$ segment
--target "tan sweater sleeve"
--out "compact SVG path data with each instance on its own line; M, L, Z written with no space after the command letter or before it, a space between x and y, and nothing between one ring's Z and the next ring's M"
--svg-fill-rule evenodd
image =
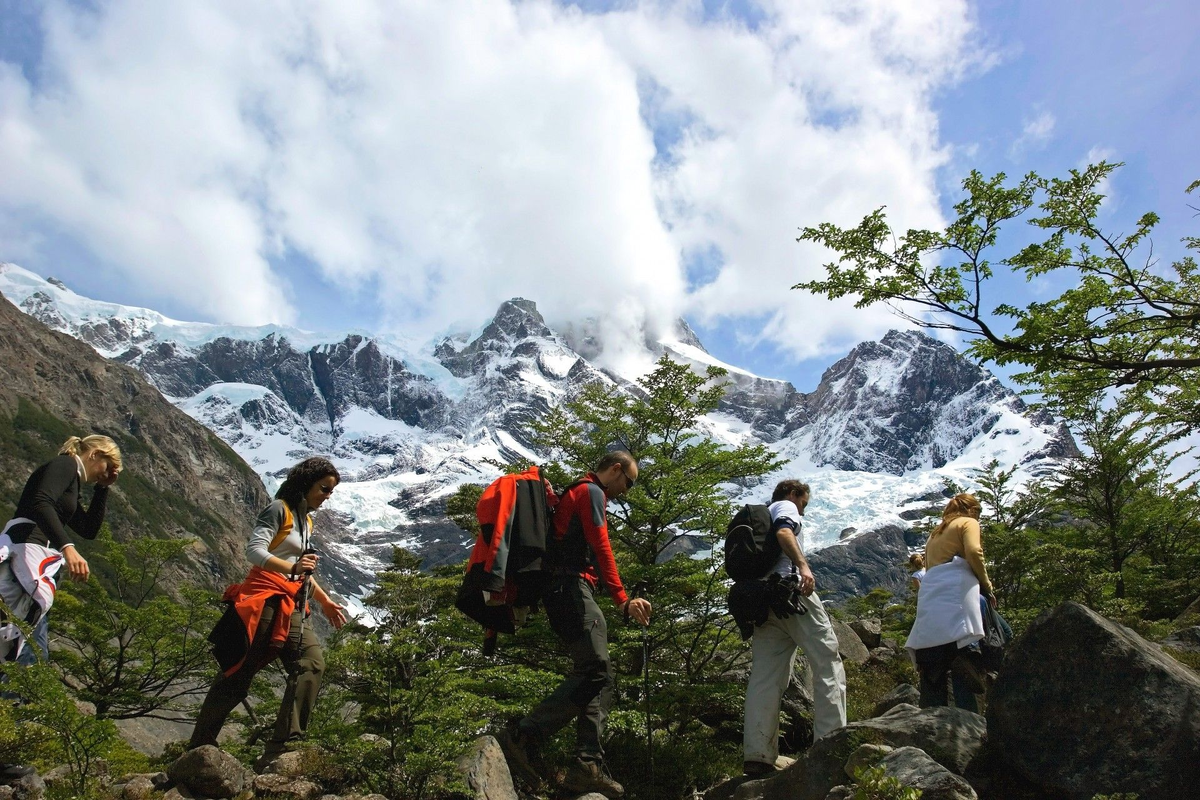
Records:
M981 591L986 594L991 594L993 590L986 568L982 546L980 525L978 521L971 518L964 518L962 526L962 543L964 557L968 563L979 582Z

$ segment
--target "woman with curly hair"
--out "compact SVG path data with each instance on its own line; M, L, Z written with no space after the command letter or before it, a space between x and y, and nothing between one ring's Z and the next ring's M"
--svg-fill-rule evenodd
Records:
M228 714L246 698L254 675L278 657L289 675L275 726L259 764L265 764L286 750L291 742L302 737L318 695L324 664L322 649L311 626L305 626L307 598L313 598L334 628L340 628L346 621L345 608L333 600L312 576L320 558L310 549L312 514L331 495L341 477L329 460L314 456L292 467L272 502L259 515L245 551L252 567L244 583L228 587L224 597L237 617L234 627L240 634L232 655L226 641L216 642L223 671L209 691L200 710L189 747L214 744Z
M926 573L921 582L918 598L917 618L906 645L912 651L920 676L921 707L948 705L947 678L956 660L977 658L976 654L968 648L984 636L980 599L982 595L994 609L996 602L984 560L979 519L982 507L974 495L962 493L951 498L944 510L940 524L934 529L926 543L925 562Z
M53 602L58 571L64 565L73 581L86 581L90 573L89 566L67 534L66 527L84 539L95 540L104 521L108 492L122 470L122 456L117 444L108 436L93 434L85 437L71 436L62 446L57 457L37 468L29 478L18 501L13 517L0 533L0 596L14 613L32 626L37 648L45 659L49 657L46 613ZM23 664L37 663L36 651L25 643L16 626L0 626L0 658L14 659ZM85 510L81 503L82 486L94 483L91 501Z

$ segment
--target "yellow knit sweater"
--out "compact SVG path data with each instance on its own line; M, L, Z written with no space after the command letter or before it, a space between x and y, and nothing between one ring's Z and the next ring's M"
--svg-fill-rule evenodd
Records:
M979 582L981 592L988 594L992 593L993 588L987 573L982 546L979 522L971 517L960 517L951 521L939 534L931 535L926 545L925 557L927 569L949 562L956 556L961 556L967 561Z

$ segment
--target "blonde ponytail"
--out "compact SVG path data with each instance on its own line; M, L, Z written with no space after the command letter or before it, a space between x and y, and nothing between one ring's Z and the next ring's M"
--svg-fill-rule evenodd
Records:
M104 435L93 434L85 437L72 436L65 441L60 449L59 454L70 454L81 458L92 451L97 451L113 462L117 469L122 468L122 457L118 446L114 440Z

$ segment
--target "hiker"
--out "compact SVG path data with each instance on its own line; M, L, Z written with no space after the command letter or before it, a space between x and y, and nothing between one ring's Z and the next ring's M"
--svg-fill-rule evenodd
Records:
M950 670L951 692L954 699L954 705L961 709L978 713L979 708L975 690L980 687L974 676L964 673L966 659L958 659ZM926 572L924 556L922 553L915 553L909 556L908 569L913 570L910 576L910 584L914 593L919 592L920 584ZM981 596L980 603L986 603L986 599Z
M72 436L61 446L58 456L37 468L28 479L11 519L0 534L0 596L12 612L32 627L34 642L45 660L49 658L47 613L53 603L58 571L65 565L70 578L81 583L90 576L89 565L66 535L66 526L85 539L95 540L104 521L109 487L117 480L122 468L122 456L116 443L107 436L94 434L84 437ZM0 629L0 658L28 665L37 663L37 654L14 625L2 625ZM81 506L81 487L87 483L94 484L91 502L86 509Z
M846 725L846 679L837 641L830 619L815 589L815 580L801 547L801 518L811 498L810 486L790 478L779 483L774 490L769 508L773 531L782 552L773 569L774 573L797 581L799 603L805 613L792 613L782 619L771 609L764 623L755 627L752 640L752 663L745 701L744 744L744 775L755 778L777 770L779 717L782 697L792 677L797 647L802 648L813 674L814 739Z
M915 593L919 591L920 583L926 573L925 560L923 553L914 553L909 556L907 568L910 570L910 589Z
M303 736L318 695L324 665L323 652L312 626L305 624L309 611L299 599L313 599L336 630L346 622L345 608L330 597L312 576L320 559L310 547L313 513L328 499L341 479L337 468L325 458L313 457L294 465L275 495L276 499L259 514L245 550L251 568L245 582L228 587L223 599L232 605L217 627L230 620L233 624L233 633L210 637L223 670L207 694L198 715L189 748L215 743L228 714L246 698L254 675L278 657L289 675L271 738L255 767L260 769L270 763Z
M542 599L550 626L572 658L573 669L555 690L525 717L497 734L509 762L527 782L536 785L541 779L535 764L540 746L572 720L576 719L576 758L564 777L562 789L579 794L597 792L611 799L623 796L623 788L608 774L603 755L602 741L614 685L614 673L609 658L606 620L594 597L601 581L625 618L648 626L652 608L649 600L626 596L608 538L606 507L608 501L622 496L635 485L639 467L629 452L617 451L606 454L585 479L566 488L558 500L553 520L552 542L548 548L553 575Z
M985 636L980 598L995 608L996 600L984 561L979 520L981 505L973 495L964 493L951 498L943 512L942 520L929 536L925 551L926 572L918 596L917 618L906 645L912 653L920 676L920 702L922 707L947 705L947 679L953 668L973 676L980 674L978 651L968 649Z

